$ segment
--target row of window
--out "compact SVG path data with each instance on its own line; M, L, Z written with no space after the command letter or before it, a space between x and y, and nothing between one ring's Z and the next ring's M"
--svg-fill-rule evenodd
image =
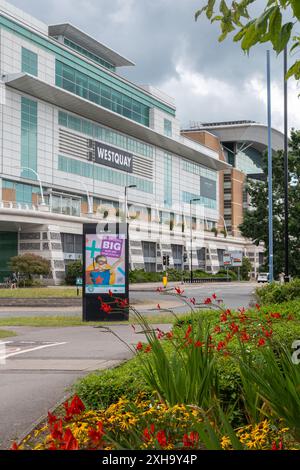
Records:
M117 91L112 88L65 64L56 60L56 85L68 91L97 104L102 106L139 123L149 127L149 107L124 94Z
M66 38L64 38L64 44L70 47L74 50L78 52L97 63L112 71L115 71L115 66L114 66L108 62L97 55L92 53L89 51L70 40Z
M115 171L110 168L107 168L90 163L82 162L81 161L66 157L60 155L58 159L58 170L72 174L77 174L77 175L124 187L131 184L136 185L138 190L148 193L153 193L153 183L149 181L127 174Z
M79 132L87 135L95 139L117 146L135 154L140 154L147 157L153 157L154 151L152 146L143 143L133 138L127 136L94 123L85 119L80 118L66 112L59 111L58 119L60 125Z
M171 207L172 205L172 155L165 153L164 156L164 206L167 207Z
M22 46L21 53L21 62L22 72L32 74L30 75L37 76L38 74L38 58L37 54L23 47Z
M182 169L188 172L202 176L216 181L217 179L217 172L204 167L196 163L185 160L182 160Z
M217 203L216 199L210 199L210 198L191 193L183 191L182 194L182 202L186 203L190 203L191 200L196 199L198 200L193 202L199 205L199 204L207 208L212 209L217 209Z

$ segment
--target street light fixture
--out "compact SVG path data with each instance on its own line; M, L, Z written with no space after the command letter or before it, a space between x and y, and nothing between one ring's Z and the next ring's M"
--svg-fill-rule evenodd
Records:
M36 171L29 167L21 167L21 170L28 170L33 172L36 176L39 182L41 196L42 202L41 201L41 206L46 206L42 185L41 180L38 173Z
M125 203L124 214L125 224L127 221L127 190L131 188L135 188L138 186L136 185L127 185L129 186L125 186Z
M192 246L192 208L192 203L200 201L202 199L196 198L192 199L191 198L189 202L190 204L190 281L192 284L193 280L193 270L192 257L193 253Z

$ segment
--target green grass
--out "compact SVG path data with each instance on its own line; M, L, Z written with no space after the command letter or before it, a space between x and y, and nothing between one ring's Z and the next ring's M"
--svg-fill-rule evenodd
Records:
M15 332L6 330L0 330L0 339L10 337L12 337L18 335Z
M69 327L84 326L107 325L122 324L127 325L135 323L136 325L137 321L131 317L129 321L101 322L82 322L81 317L79 316L33 316L31 317L14 317L0 318L0 326L17 326L40 327ZM168 315L153 315L146 318L150 324L168 324L173 323L174 319L172 315L166 314Z
M47 287L43 288L28 288L6 289L0 289L0 298L51 298L55 297L64 298L68 298L77 297L77 290L75 286L70 288L66 287L57 288ZM80 296L81 294L81 288L80 290Z

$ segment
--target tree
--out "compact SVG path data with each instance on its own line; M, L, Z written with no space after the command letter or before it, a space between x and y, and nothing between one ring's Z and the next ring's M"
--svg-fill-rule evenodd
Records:
M28 254L19 255L12 258L9 263L9 267L11 271L21 273L19 274L25 275L26 278L31 281L33 275L48 275L50 272L50 261L40 256L30 253L26 253Z
M288 161L289 163L289 228L289 253L290 273L294 276L300 276L300 239L299 235L300 231L300 130L296 131L292 130L289 145ZM268 186L267 181L260 181L248 180L247 186L247 190L250 197L250 208L245 211L243 223L239 227L242 235L253 240L257 246L261 241L265 243L267 254L268 252ZM284 271L284 157L282 151L273 152L273 223L274 245L274 270L275 276ZM267 175L267 154L265 154L262 161L263 169Z
M82 261L80 260L76 260L76 261L69 263L68 263L66 271L66 279L65 277L66 284L70 285L74 285L76 282L76 278L79 277L83 277L83 268Z
M199 10L195 14L196 21L203 12L212 24L218 20L222 32L219 38L219 42L223 41L229 33L238 30L233 39L234 42L241 42L241 48L248 53L253 46L259 43L271 42L273 48L278 54L283 51L292 37L292 45L289 51L295 53L297 49L300 50L300 35L292 36L292 31L299 27L300 15L300 0L268 0L264 9L259 16L255 18L251 18L248 10L250 5L257 4L257 0L248 0L232 1L231 5L229 8L225 0L218 1L218 14L215 13L216 0L205 0L206 4ZM300 80L300 60L296 60L289 69L287 74L287 78L294 76L295 80ZM286 23L283 19L283 13L290 18ZM295 33L300 34L299 30Z

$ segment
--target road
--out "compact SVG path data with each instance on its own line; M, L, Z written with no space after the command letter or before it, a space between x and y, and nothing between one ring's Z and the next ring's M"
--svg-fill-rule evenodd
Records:
M222 299L227 308L248 307L249 303L253 300L253 294L258 284L252 282L246 283L230 282L232 283L215 283L195 285L192 286L188 285L181 286L179 283L180 288L184 289L184 294L189 298L195 297L197 301L201 301L215 293L218 298ZM148 290L130 291L130 302L144 314L152 314L158 303L163 308L174 308L175 313L184 313L187 309L185 305L179 300L171 296L162 295L157 292L155 286L151 292L148 287L144 288ZM43 308L9 307L0 307L0 318L16 316L51 316L55 315L62 316L81 316L81 307L67 307L63 308L47 307Z
M34 423L42 417L47 415L47 411L55 406L66 394L66 390L79 378L92 371L112 367L129 358L132 354L126 345L113 335L98 328L83 326L84 327L44 328L16 327L10 328L18 333L17 338L7 338L4 364L0 364L0 449L6 449L10 447L12 442L27 432ZM112 330L128 344L136 345L144 336L134 332L130 325L113 325ZM171 327L167 325L156 325L167 332Z

